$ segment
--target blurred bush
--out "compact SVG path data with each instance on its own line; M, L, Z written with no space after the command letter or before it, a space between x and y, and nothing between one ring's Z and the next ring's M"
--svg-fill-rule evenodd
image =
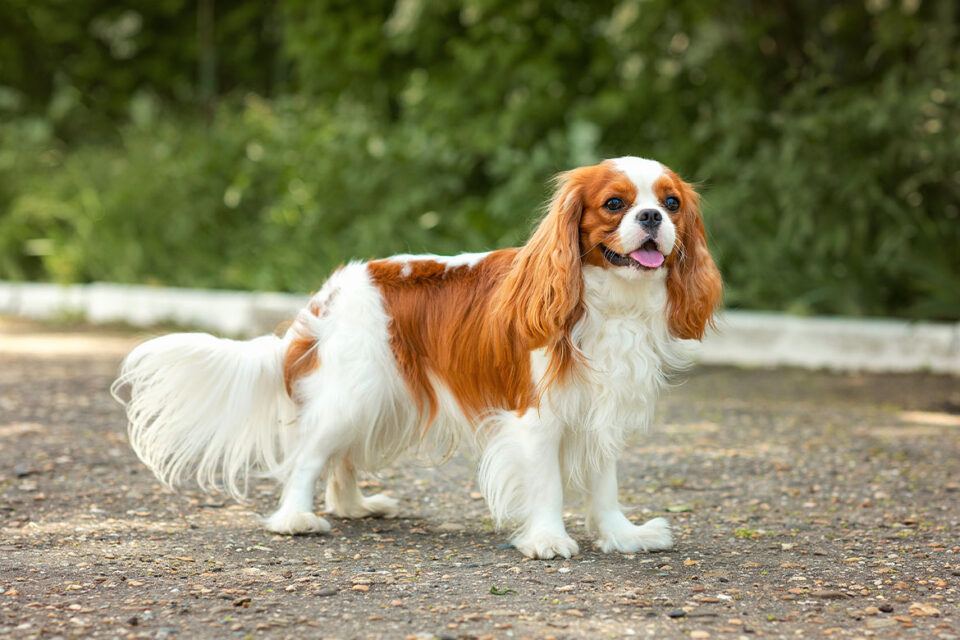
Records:
M0 24L17 25L0 44L0 277L11 279L98 280L305 291L317 288L331 268L346 260L403 251L458 252L522 243L546 194L544 183L556 171L626 153L654 157L701 184L709 232L727 282L727 305L798 312L960 318L960 124L958 75L960 8L953 2L868 0L864 3L630 0L615 3L484 0L233 3L175 0L102 8L106 3L11 0L0 6Z

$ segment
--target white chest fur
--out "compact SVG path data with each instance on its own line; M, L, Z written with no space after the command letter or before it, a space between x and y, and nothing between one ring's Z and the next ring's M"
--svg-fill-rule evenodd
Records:
M689 347L669 334L665 313L667 298L664 278L661 273L638 273L636 277L625 278L612 271L589 266L584 268L586 314L574 329L572 337L583 355L583 364L562 393L551 394L550 404L570 430L591 432L595 438L610 439L609 446L616 446L632 432L649 426L656 398L670 371L683 366L688 361Z

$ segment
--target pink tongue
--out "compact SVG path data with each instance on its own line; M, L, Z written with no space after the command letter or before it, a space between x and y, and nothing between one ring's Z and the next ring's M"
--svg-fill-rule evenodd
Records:
M662 265L664 261L664 257L659 251L646 249L639 249L630 253L629 256L643 266L649 268L656 268Z

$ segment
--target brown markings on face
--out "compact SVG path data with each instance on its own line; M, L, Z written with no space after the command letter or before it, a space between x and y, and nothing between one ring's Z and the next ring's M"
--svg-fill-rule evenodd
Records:
M400 371L421 414L427 416L427 426L435 419L438 409L437 393L430 380L431 375L445 384L468 417L477 418L486 410L495 408L520 411L534 404L536 399L531 373L528 346L491 313L491 293L508 270L518 250L508 249L493 252L473 266L449 267L433 260L416 260L405 263L387 260L372 261L368 265L369 273L382 294L386 311L391 320L389 329L392 350Z
M306 333L295 324L289 330L295 332L285 352L282 366L286 390L289 396L293 399L293 386L296 381L314 371L320 366L319 357L316 348L316 337ZM339 291L334 287L325 297L320 300L312 299L308 306L307 311L317 317L322 318L329 314L330 306Z
M626 248L622 246L617 231L624 214L632 207L637 196L637 186L623 173L607 162L601 164L576 170L580 178L582 189L583 214L580 223L580 238L582 258L582 263L605 268L613 268L604 258L600 247L601 243L614 252L624 254L636 247ZM625 206L617 212L609 212L602 206L612 198L620 198Z
M668 169L654 184L654 190L661 204L669 195L680 199L680 207L676 213L669 213L676 227L676 241L673 252L666 257L668 304L668 322L672 334L682 339L702 339L706 327L713 323L713 314L719 304L722 293L722 282L720 274L707 247L706 236L700 208L700 198L693 188Z

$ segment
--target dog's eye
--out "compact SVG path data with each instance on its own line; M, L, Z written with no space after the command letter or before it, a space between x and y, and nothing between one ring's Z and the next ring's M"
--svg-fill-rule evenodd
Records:
M665 199L664 204L669 211L674 212L678 210L680 206L680 201L676 197L670 196Z
M609 211L614 212L621 210L626 204L619 198L611 198L604 203L603 207Z

